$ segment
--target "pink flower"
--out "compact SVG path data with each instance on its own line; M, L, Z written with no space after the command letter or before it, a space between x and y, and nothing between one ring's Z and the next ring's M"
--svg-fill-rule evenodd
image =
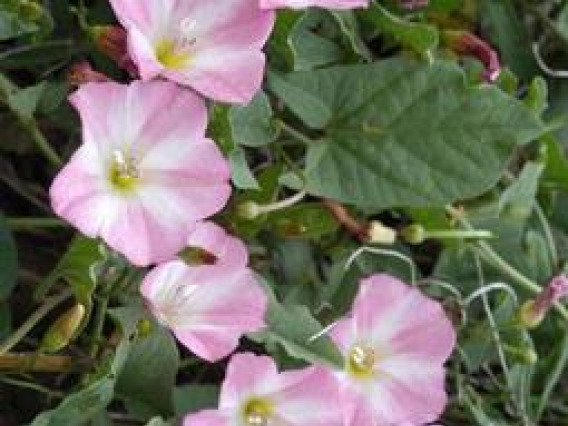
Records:
M447 398L444 388L444 363L450 354L455 343L455 333L440 304L425 297L417 290L388 275L374 275L362 281L355 301L351 317L339 321L331 332L331 336L345 356L345 370L337 375L342 391L345 426L387 426L407 423L421 425L436 420L444 409Z
M341 426L341 413L338 408L337 391L334 380L328 371L320 367L311 367L299 370L278 373L273 360L269 357L250 354L240 354L233 356L228 366L225 380L222 386L218 410L206 410L185 416L184 426L299 426Z
M216 265L190 266L181 261L172 261L158 266L147 275L142 284L141 291L151 311L159 321L170 329L181 343L200 357L212 362L224 357L234 351L238 345L239 339L244 333L257 331L264 327L264 316L267 306L267 297L259 285L253 272L246 267L220 263Z
M69 98L78 110L83 124L83 143L53 182L50 192L53 210L74 225L87 236L103 238L109 246L120 252L136 265L146 265L171 259L185 246L186 241L196 222L214 214L223 208L231 192L228 164L214 143L204 137L208 114L203 101L190 91L181 90L172 82L135 82L127 86L114 83L92 83L84 85Z
M260 0L260 7L264 9L285 8L291 8L296 9L305 8L313 6L329 9L351 9L367 7L369 3L369 0Z
M129 50L143 80L148 80L160 76L191 87L206 96L219 101L242 103L248 103L260 87L264 73L265 57L261 50L271 31L274 21L274 12L260 10L254 0L146 0L142 1L124 0L111 0L111 4L118 18L127 30Z
M190 235L187 241L187 245L188 249L197 251L197 256L201 255L203 262L201 263L228 265L235 267L245 267L248 262L248 254L246 246L238 239L227 234L224 229L212 222L205 221L198 223L195 229Z

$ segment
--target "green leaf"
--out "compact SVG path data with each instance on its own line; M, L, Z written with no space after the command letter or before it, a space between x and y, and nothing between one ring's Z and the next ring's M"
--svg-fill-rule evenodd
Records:
M216 408L220 391L219 387L215 385L197 384L189 384L174 388L173 395L174 404L176 416L180 417L186 414L195 412L204 409L209 409Z
M46 86L45 82L38 83L39 84L22 89L10 94L8 101L10 108L19 116L25 119L31 119L36 110L41 99Z
M343 369L343 356L332 341L325 333L320 336L323 329L321 325L312 315L307 307L299 305L282 305L275 299L274 295L270 294L269 308L266 317L267 329L250 336L253 340L268 344L280 344L290 356L313 363L326 364L339 369Z
M327 65L339 61L344 55L342 49L334 42L318 34L318 30L323 23L330 19L326 12L316 9L310 9L299 19L290 32L288 40L289 45L294 57L294 70L308 70Z
M141 336L133 343L127 359L118 380L116 391L125 402L130 412L138 417L149 417L157 415L162 415L166 417L173 414L172 393L179 365L179 355L175 341L170 333L158 324L153 322L150 334L146 336Z
M303 203L277 212L271 213L268 220L271 227L276 234L286 238L291 238L289 237L316 239L333 233L338 229L338 223L328 210L319 203Z
M372 62L372 54L362 38L360 33L359 24L355 15L352 11L329 11L336 20L344 36L348 40L352 50L359 56L368 62Z
M8 227L6 220L0 212L0 302L7 299L10 295L17 281L18 263L17 249L11 232Z
M503 93L499 89L485 85L468 87L462 70L453 63L437 62L431 65L403 59L392 59L369 65L337 67L305 73L301 72L278 78L277 94L307 125L325 128L325 137L309 146L306 161L306 189L310 194L370 208L437 206L476 196L490 189L498 180L515 146L529 141L542 134L542 124L521 102ZM326 118L314 113L314 108L305 109L305 98L328 114Z
M259 92L247 106L234 106L230 109L229 116L229 120L232 132L234 142L238 145L252 147L258 147L266 145L274 141L277 134L277 130L271 121L273 113L267 96L263 92Z
M531 78L539 71L531 48L531 39L527 33L527 29L520 18L518 12L519 8L510 0L503 0L499 1L489 0L482 1L482 13L489 27L489 33L490 39L499 50L502 61L511 68L516 75L522 78L527 79Z
M100 243L96 240L80 236L74 238L67 250L54 269L44 280L36 297L41 298L49 288L59 280L64 280L71 284L78 302L86 306L90 306L91 302L91 296L96 284L92 272L92 268L104 258L99 247Z
M368 20L379 30L390 34L401 44L419 53L423 54L431 50L436 48L439 42L439 34L436 27L427 24L410 22L391 13L382 6L375 2L371 6L368 11L363 17Z
M30 426L83 426L87 422L99 416L101 411L112 401L117 378L126 362L131 345L136 337L136 327L138 322L142 317L141 311L136 308L118 308L110 311L112 316L119 325L122 332L122 337L113 357L112 361L103 366L102 370L98 372L95 379L83 389L66 397L55 409L43 413L36 417Z
M268 81L271 91L286 103L289 108L303 120L305 124L315 129L320 129L326 126L332 118L332 112L328 105L324 103L317 93L315 94L305 91L300 87L291 83L286 79L275 73L268 73Z
M229 162L231 167L232 179L235 186L240 189L251 189L255 190L260 188L250 168L246 156L245 150L240 147L235 147L229 155Z
M532 212L538 189L539 180L544 168L544 164L533 162L528 162L523 169L518 177L502 194L500 200L500 210L518 220L524 221L529 218Z

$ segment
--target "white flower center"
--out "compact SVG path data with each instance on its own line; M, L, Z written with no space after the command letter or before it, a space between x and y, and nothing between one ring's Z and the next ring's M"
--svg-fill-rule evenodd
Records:
M197 25L196 21L188 17L180 21L178 30L175 37L171 38L166 38L162 40L156 45L155 50L156 57L161 64L166 68L175 69L185 67L191 59L193 52L193 48L197 40L195 34L195 30Z

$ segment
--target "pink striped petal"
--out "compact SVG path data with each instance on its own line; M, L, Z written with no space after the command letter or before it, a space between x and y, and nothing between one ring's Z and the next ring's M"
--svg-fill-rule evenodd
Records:
M267 297L258 284L254 274L247 268L228 265L189 266L179 260L160 265L148 274L142 283L141 291L150 309L159 320L171 329L180 342L202 358L211 361L215 361L233 352L238 344L239 339L244 333L257 331L264 326L264 315L267 305Z
M369 3L369 0L260 0L260 7L264 9L285 8L299 9L314 6L329 9L351 9L367 7Z

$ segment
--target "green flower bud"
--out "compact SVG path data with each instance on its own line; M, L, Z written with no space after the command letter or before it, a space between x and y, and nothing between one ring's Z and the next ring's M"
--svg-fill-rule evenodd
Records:
M77 304L61 315L53 324L52 324L44 335L42 340L40 350L50 353L56 352L67 346L73 338L83 319L85 314L85 307L81 304Z
M252 201L247 201L240 204L237 208L237 212L238 216L244 219L252 220L256 218L261 214L261 210L259 206L256 202Z
M538 310L534 300L528 300L523 304L519 310L518 315L518 319L521 326L528 329L532 329L538 327L544 318L545 314L542 310Z
M406 227L401 231L401 235L403 239L407 242L411 244L416 244L414 245L422 244L427 238L427 233L425 229L422 225L418 224L414 224Z

